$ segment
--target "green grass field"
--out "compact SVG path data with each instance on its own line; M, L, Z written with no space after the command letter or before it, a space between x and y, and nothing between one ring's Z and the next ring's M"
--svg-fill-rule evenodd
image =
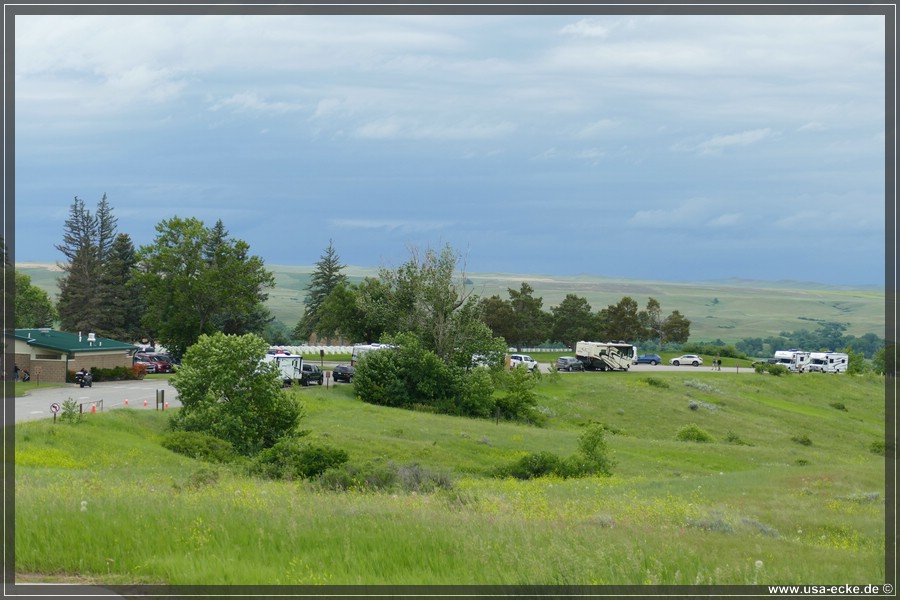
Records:
M304 404L310 440L346 449L353 464L413 465L448 476L452 487L429 493L329 491L311 482L278 482L249 479L236 467L208 464L169 452L159 444L168 418L162 413L127 408L88 416L80 425L33 422L16 425L15 560L17 580L102 583L364 585L440 584L685 585L883 582L885 578L885 457L871 449L885 438L884 379L874 376L782 376L689 371L664 373L579 373L544 376L538 388L540 410L549 418L544 428L371 406L354 399L352 385L293 389ZM529 452L548 451L564 456L575 452L580 431L591 422L604 424L615 465L612 478L518 480L492 478L491 471ZM692 423L711 434L712 443L676 441L678 430Z
M619 302L623 296L632 296L642 309L650 296L660 301L664 315L677 309L691 321L691 341L709 341L720 339L731 344L744 338L774 336L783 331L816 330L819 320L847 324L846 334L860 336L870 332L884 338L885 316L883 287L858 289L798 282L729 281L721 282L685 282L681 283L616 279L585 275L568 277L531 274L469 273L468 278L475 293L485 298L495 294L507 299L507 288L517 289L524 280L535 288L535 296L542 297L545 311L558 305L569 292L586 298L594 311ZM276 318L292 329L304 312L305 289L314 266L265 265L275 275L276 287L269 291L268 307ZM58 292L56 281L61 273L43 265L28 264L17 267L32 278L33 285L42 288L54 298ZM348 267L344 271L353 282L377 274L377 268Z

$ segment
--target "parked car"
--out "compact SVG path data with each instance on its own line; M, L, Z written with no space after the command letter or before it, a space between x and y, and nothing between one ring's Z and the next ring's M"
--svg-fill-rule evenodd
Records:
M308 386L315 382L319 385L322 385L324 381L324 372L315 364L303 362L301 369L301 373L300 384L304 386Z
M556 366L558 371L584 371L584 364L576 357L565 356L557 358Z
M335 382L342 381L349 383L351 383L355 371L355 367L348 365L338 365L334 367L332 374Z
M525 366L529 371L533 371L537 367L537 363L534 359L527 355L521 354L514 354L510 356L510 368L516 368L520 366Z
M675 366L686 365L698 366L703 364L703 358L697 355L683 355L681 356L670 360L670 364Z
M156 363L148 358L142 355L135 355L133 362L135 365L139 364L143 365L147 374L152 374L156 373Z
M154 370L152 372L159 373L169 373L173 372L173 368L172 364L155 353L148 353L144 354L136 354L134 357L154 366ZM151 372L148 367L148 373Z
M644 354L638 356L636 360L636 364L645 364L656 365L661 364L662 360L660 356L656 354Z

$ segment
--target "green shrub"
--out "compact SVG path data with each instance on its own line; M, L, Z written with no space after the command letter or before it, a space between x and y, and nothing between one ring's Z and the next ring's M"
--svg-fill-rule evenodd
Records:
M545 421L545 417L536 410L537 397L533 390L537 383L537 379L524 368L516 368L506 373L502 380L505 394L496 400L496 405L500 412L501 417L510 420L519 420L539 425Z
M512 477L523 480L532 479L552 475L558 475L564 471L564 465L560 457L552 453L543 451L544 452L531 453L527 454L516 461L499 470L498 475Z
M273 446L260 452L250 463L249 470L251 474L273 479L284 479L291 480L316 477L329 469L336 467L346 462L349 457L344 450L323 446L318 446L300 442L299 438L283 438Z
M232 446L228 441L220 439L206 433L191 431L176 431L166 435L161 442L162 446L174 452L193 458L207 462L220 463L232 462L236 459L236 454Z
M62 409L59 418L60 422L67 423L76 424L81 422L83 418L83 414L80 410L79 405L75 400L70 397L62 403Z
M387 491L396 490L421 493L452 489L452 482L447 474L434 471L418 464L398 465L392 462L385 464L370 462L362 466L346 464L326 470L316 478L318 484L328 490L337 491L357 490L362 491Z
M609 451L605 436L605 429L604 425L591 424L579 437L578 445L580 454L584 457L585 463L590 473L600 473L607 476L611 475L614 462L609 455Z
M797 443L801 445L808 446L812 445L812 440L805 434L800 435L796 435L791 438L793 442Z
M702 443L712 442L713 438L710 434L695 424L691 424L683 427L676 433L676 440L681 441L686 441Z
M847 411L846 407L843 403L839 402L833 402L829 404L831 407L841 411Z
M670 388L670 384L666 381L655 377L646 377L645 382L650 386L659 388L664 389Z
M254 334L229 335L218 332L211 335L201 335L196 343L189 347L177 372L171 377L170 382L177 390L181 408L171 417L172 430L204 432L230 442L238 454L251 457L263 449L272 447L283 437L296 437L303 412L295 396L282 389L282 382L276 378L276 367L271 363L262 363L269 345L264 339Z
M768 363L757 363L754 367L755 371L760 374L767 373L776 376L781 376L790 373L789 369L783 365Z
M869 451L875 454L885 455L886 451L886 444L884 440L879 440L871 443L869 447Z
M730 444L741 445L751 445L741 439L735 432L729 430L726 435L725 441Z

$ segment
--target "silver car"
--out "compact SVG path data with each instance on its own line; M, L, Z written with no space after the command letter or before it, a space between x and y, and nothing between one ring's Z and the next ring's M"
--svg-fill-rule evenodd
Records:
M686 365L690 365L696 367L703 364L703 360L701 356L688 354L677 357L670 360L670 364L675 366Z

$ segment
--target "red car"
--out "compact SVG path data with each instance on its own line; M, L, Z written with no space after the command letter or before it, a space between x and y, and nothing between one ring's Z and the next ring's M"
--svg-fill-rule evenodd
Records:
M163 355L152 353L139 353L135 355L135 362L140 362L147 365L147 373L170 373L174 370L171 362Z

